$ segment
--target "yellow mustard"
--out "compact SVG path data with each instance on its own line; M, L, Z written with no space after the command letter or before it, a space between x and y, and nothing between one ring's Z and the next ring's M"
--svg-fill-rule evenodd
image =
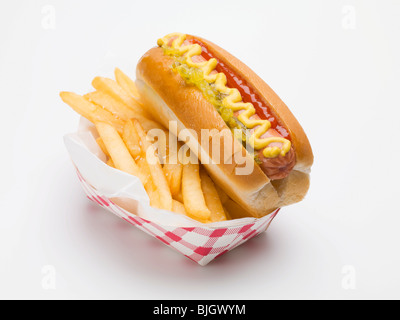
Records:
M232 112L243 111L236 117L240 122L249 129L256 128L249 139L250 145L256 150L260 150L264 148L263 155L267 158L274 158L280 155L285 156L291 147L291 142L283 137L276 137L260 138L270 129L271 124L268 120L258 119L250 119L256 112L252 103L246 103L242 102L242 98L240 92L236 89L226 87L227 79L224 73L210 73L216 68L218 61L214 58L204 62L196 63L192 61L193 56L201 55L202 49L199 44L190 44L183 46L183 44L186 39L186 35L181 33L171 33L163 38L159 39L157 44L165 49L168 54L176 57L180 57L179 62L185 64L189 67L202 72L202 77L209 85L214 84L215 90L207 91L207 96L214 104L232 111ZM282 144L282 148L276 147L268 147L272 142L277 142ZM218 102L217 96L224 96L222 102ZM172 38L175 38L170 46L168 44Z

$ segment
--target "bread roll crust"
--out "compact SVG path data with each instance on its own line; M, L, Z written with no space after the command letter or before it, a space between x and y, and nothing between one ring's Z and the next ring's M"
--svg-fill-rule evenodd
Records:
M301 175L301 179L308 182L294 184L288 183L297 174L291 174L277 184L277 190L254 160L234 137L225 123L214 107L195 86L188 85L182 77L171 69L174 59L166 55L161 47L156 47L149 50L140 60L137 67L137 87L145 104L149 107L151 112L162 124L168 128L169 121L174 120L178 122L178 133L185 129L191 129L195 132L198 139L192 139L188 144L204 165L214 180L226 193L246 211L243 216L261 217L271 212L280 206L290 204L288 198L298 200L303 198L307 191L309 178L308 174ZM205 40L197 38L211 50L216 57L228 65L249 83L251 83L270 107L280 116L281 108L284 114L281 119L281 123L288 129L299 161L294 170L308 171L312 163L312 153L306 136L297 121L276 94L252 71L242 63L224 50ZM246 165L238 163L232 156L232 164L224 163L222 154L220 159L212 159L214 154L204 149L200 140L202 129L216 129L221 134L216 139L220 144L221 150L226 150L227 145L232 144L234 150L253 163L254 168L249 175L236 175L234 170ZM309 146L303 146L301 142L305 142ZM286 197L287 193L296 196ZM283 197L288 201L282 201ZM293 128L288 126L294 124Z

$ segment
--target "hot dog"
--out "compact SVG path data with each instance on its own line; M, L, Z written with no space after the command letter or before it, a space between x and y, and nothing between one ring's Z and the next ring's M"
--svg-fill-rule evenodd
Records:
M152 112L167 128L170 120L178 121L178 132L189 127L199 133L204 129L216 129L220 131L228 128L234 133L220 143L225 151L227 144L238 144L237 129L242 131L240 143L246 142L251 147L239 151L247 158L251 157L255 168L247 175L234 174L234 168L240 167L240 163L206 163L206 158L211 157L210 150L204 150L204 143L200 138L189 147L197 150L197 155L204 164L209 173L223 190L252 216L260 217L279 207L300 201L305 195L309 186L309 174L313 159L311 147L304 131L288 108L268 85L243 63L221 48L207 40L189 35L174 33L158 40L158 46L149 50L140 60L137 67L137 86L144 101L149 105Z

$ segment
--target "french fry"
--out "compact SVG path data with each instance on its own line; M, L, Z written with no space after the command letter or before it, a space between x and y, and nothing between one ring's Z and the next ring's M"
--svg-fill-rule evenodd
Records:
M137 133L132 121L128 120L127 122L126 120L124 127L122 137L126 146L134 159L141 156L140 139Z
M135 117L135 111L130 108L123 103L117 100L111 96L101 91L96 91L83 95L87 100L91 102L104 108L116 116L123 120L126 120Z
M175 164L167 163L163 165L163 170L169 185L171 192L172 195L175 196L180 192L181 188L183 165L179 163Z
M179 141L175 148L174 146L167 146L167 154L168 152L167 158L163 167L163 170L168 182L171 192L172 196L176 196L180 192L181 188L182 174L183 166L178 157L178 151L181 145Z
M127 106L132 109L136 112L143 113L144 111L139 101L128 93L115 81L111 79L102 77L95 77L92 82L92 86L97 90L107 94L119 101L123 103Z
M149 114L142 109L141 108L133 109L129 107L125 104L109 95L101 91L96 91L83 95L87 100L97 105L102 107L117 117L121 119L126 121L132 118L137 118L146 132L152 129L159 128L163 128L158 122L151 120Z
M154 207L161 208L160 199L157 189L152 180L150 169L149 165L144 157L145 155L144 151L141 148L141 141L133 124L132 120L128 120L125 124L124 129L122 136L124 142L133 158L135 159L138 166L140 170L148 179L146 184L143 185L149 197L150 201L150 205Z
M144 116L138 113L137 113L134 118L138 120L140 123L145 132L147 132L152 129L158 129L165 130L162 126L162 125L155 121L148 118L148 116Z
M110 157L107 161L107 165L111 167L115 168L115 166L111 158Z
M88 101L83 97L77 94L70 92L61 92L60 96L62 100L78 113L93 123L100 122L108 123L116 128L121 133L124 123L121 119L116 118L113 114L99 106L96 105Z
M152 180L150 180L146 190L150 200L150 204L151 206L156 208L163 209L160 200L159 192L158 194L157 188L154 184Z
M150 168L150 171L153 182L157 189L159 196L161 208L167 210L172 210L172 196L165 176L158 158L155 154L154 148L150 142L146 140L146 134L140 124L137 120L133 120L133 124L140 139L142 151L146 153L146 160Z
M207 173L203 168L200 172L201 186L204 196L206 204L211 213L210 218L211 222L224 221L228 219L225 214L224 209L217 191L213 182Z
M157 189L157 187L155 186L151 177L150 168L144 157L139 156L137 160L137 164L142 172L145 174L148 179L147 183L144 186L150 200L150 205L157 208L161 208L160 199Z
M103 139L102 141L101 137L98 137L96 140L96 142L104 154L108 157L110 157L110 156L106 147L104 144Z
M147 162L146 161L144 157L139 156L136 161L138 166L139 166L140 170L144 173L147 178L148 176L148 180L150 183L151 179L151 175L150 168Z
M173 199L178 201L182 203L183 203L183 198L182 191L181 189L178 193L178 194L173 195Z
M98 122L95 124L100 136L101 137L116 168L120 170L128 173L138 177L142 182L144 186L147 182L147 177L142 173L132 157L119 134L114 127L106 123L102 122Z
M182 188L183 202L188 216L202 222L206 222L210 219L211 213L207 207L201 187L201 182L199 172L199 164L194 164L189 162L183 166L182 181Z
M152 130L148 131L147 132L147 139L152 142L153 145L156 150L156 153L159 159L161 164L163 165L166 163L169 146L168 145L168 131L162 128L153 128Z
M130 78L118 68L116 68L114 73L117 83L127 92L133 96L139 99L140 95L133 80Z
M180 202L176 200L173 200L172 211L176 213L182 214L183 215L187 215L186 210L183 203Z

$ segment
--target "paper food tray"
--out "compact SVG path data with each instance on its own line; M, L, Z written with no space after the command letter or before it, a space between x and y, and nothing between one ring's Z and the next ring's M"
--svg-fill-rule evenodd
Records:
M240 245L259 234L266 231L279 209L262 218L245 218L206 224L194 220L186 216L179 214L151 207L149 198L141 182L138 178L108 166L105 162L106 157L96 143L96 134L92 123L82 118L79 127L78 132L66 135L64 141L72 161L75 166L79 180L88 198L126 221L178 251L190 259L203 266L207 264L214 259Z

